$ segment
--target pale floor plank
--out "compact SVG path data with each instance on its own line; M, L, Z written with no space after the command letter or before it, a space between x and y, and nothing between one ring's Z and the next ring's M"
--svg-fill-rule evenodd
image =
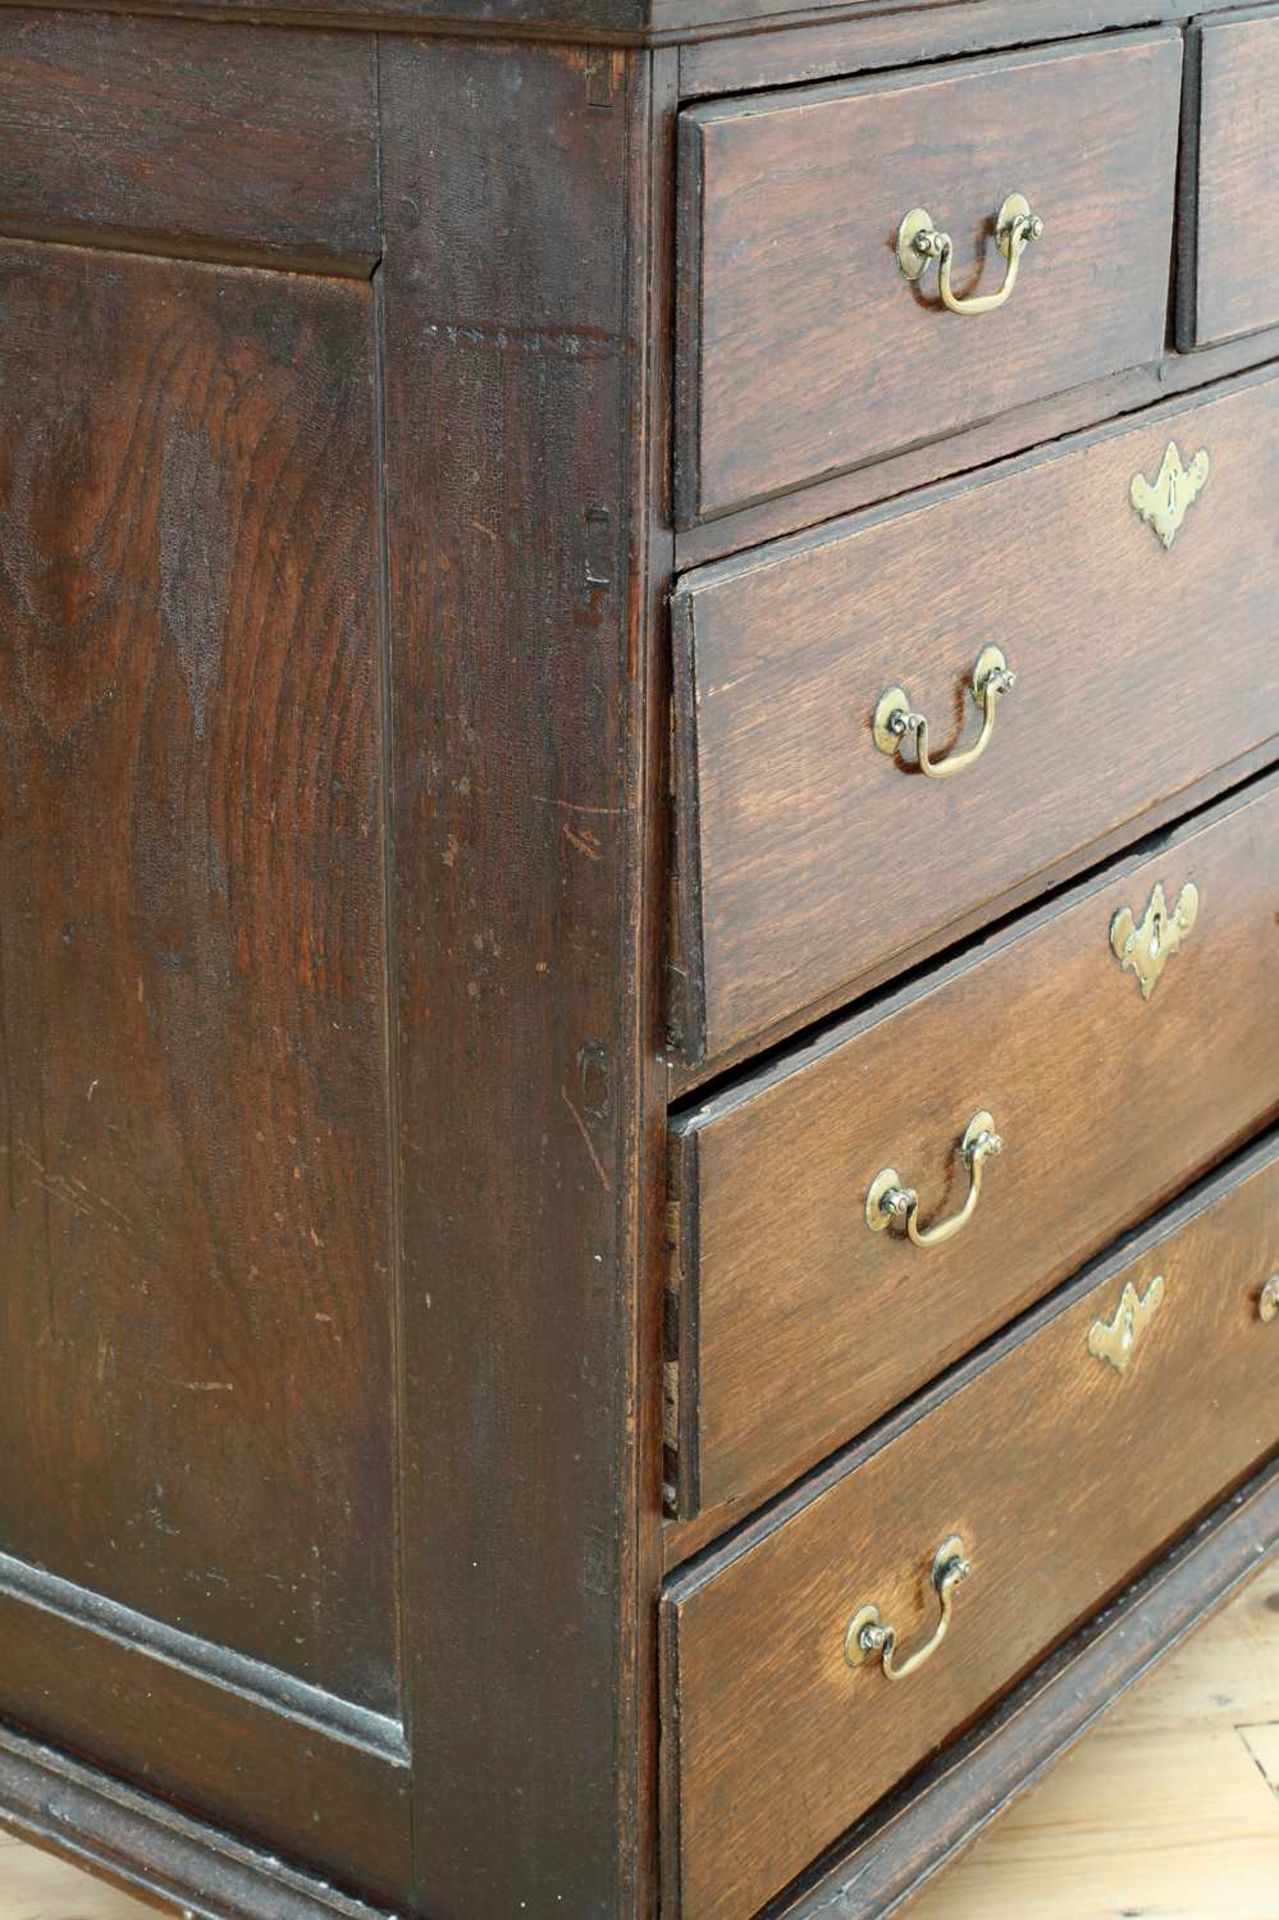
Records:
M1090 1737L911 1910L913 1920L1279 1920L1279 1570L1269 1568ZM0 1920L146 1920L153 1910L0 1832Z
M0 1920L157 1920L154 1908L143 1905L112 1886L95 1879L55 1857L0 1833Z
M1263 1572L1216 1618L1138 1689L912 1909L913 1920L1279 1920L1279 1565Z

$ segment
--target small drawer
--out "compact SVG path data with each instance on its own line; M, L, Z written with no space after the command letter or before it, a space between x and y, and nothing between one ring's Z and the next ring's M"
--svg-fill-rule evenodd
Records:
M674 1146L680 1341L676 1479L684 1515L719 1508L719 1525L812 1466L1056 1284L1269 1120L1279 1100L1279 776L1171 837L1155 855L1128 861L678 1121ZM962 1152L968 1123L984 1109L1003 1148L997 1158ZM892 1186L919 1196L910 1218L893 1217L879 1201ZM977 1198L960 1229L935 1237L971 1200Z
M1193 28L1188 45L1189 81L1178 265L1177 344L1185 351L1279 324L1279 283L1271 235L1279 203L1279 12Z
M678 486L680 519L687 525L1159 356L1166 337L1182 45L1167 29L843 83L728 99L690 109L681 117ZM901 270L925 262L906 218L921 207L954 244L912 280ZM1025 199L1045 228L1019 259L1022 227L1001 236L1000 209ZM997 311L972 307L1002 289L1015 264L1016 286ZM951 297L967 311L948 311L940 294L943 264Z
M675 595L680 951L676 1021L685 1059L697 1067L732 1056L837 1006L1136 835L1143 813L1182 804L1192 786L1261 765L1279 728L1279 631L1271 559L1279 545L1279 379L1268 371L844 521L685 577ZM998 657L1017 678L1010 693L988 671Z
M1273 1141L1078 1282L875 1437L669 1587L663 1603L664 1779L669 1909L687 1920L745 1920L895 1784L1101 1606L1279 1444L1279 1160Z

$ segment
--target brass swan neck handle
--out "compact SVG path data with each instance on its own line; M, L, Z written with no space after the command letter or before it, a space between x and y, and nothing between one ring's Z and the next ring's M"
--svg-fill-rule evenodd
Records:
M966 317L985 315L1003 306L1011 297L1017 283L1021 261L1027 247L1043 235L1044 222L1032 209L1023 195L1017 192L1006 197L995 218L995 240L1007 263L1003 284L996 293L963 297L955 295L952 282L954 246L950 235L936 227L927 209L915 206L905 217L898 231L896 251L901 272L910 280L917 281L932 261L937 262L939 290L943 306L954 314Z
M880 1608L872 1602L857 1609L845 1633L845 1659L851 1667L879 1657L885 1679L896 1682L909 1678L934 1656L946 1638L952 1619L954 1591L971 1575L972 1569L961 1537L953 1535L936 1550L931 1571L931 1582L940 1603L939 1621L927 1643L899 1662L896 1656L898 1637L896 1630L883 1620Z
M872 737L879 752L895 757L908 737L915 740L915 764L925 776L936 781L951 778L972 766L984 754L991 741L1000 700L1015 687L1016 679L1001 649L990 644L982 649L974 664L970 686L971 694L984 719L978 739L967 749L954 752L939 762L931 757L928 723L926 716L913 710L905 690L899 684L888 689L879 699L872 721Z
M891 1225L899 1225L913 1244L921 1249L941 1244L958 1234L972 1218L980 1197L984 1162L1002 1151L1003 1144L990 1113L982 1109L970 1119L957 1149L968 1170L970 1183L968 1196L959 1212L930 1228L921 1228L918 1218L919 1196L913 1188L904 1186L895 1168L887 1167L878 1174L868 1190L865 1206L866 1225L873 1231L883 1231Z

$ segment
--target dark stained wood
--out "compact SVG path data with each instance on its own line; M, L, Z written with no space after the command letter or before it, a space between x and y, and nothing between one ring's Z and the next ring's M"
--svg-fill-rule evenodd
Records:
M1279 13L1272 11L1196 28L1191 37L1191 86L1188 99L1179 248L1178 342L1186 350L1279 323L1279 288L1265 247L1250 245L1244 236L1265 226L1277 199L1273 156L1279 149Z
M1279 1443L1272 1333L1257 1311L1260 1288L1275 1267L1279 1169L1273 1145L1160 1222L1139 1244L1087 1276L990 1354L970 1363L918 1418L909 1413L847 1460L837 1478L757 1525L670 1589L664 1602L670 1816L678 1820L681 1920L743 1920L955 1730L961 1728L1124 1584ZM958 1593L949 1640L907 1687L891 1686L873 1663L852 1670L843 1657L844 1630L858 1606L874 1600L910 1650L931 1634L937 1608L928 1573L939 1542L961 1533L974 1571ZM1089 1351L1090 1327L1113 1316L1129 1281L1141 1292L1163 1275L1166 1295L1124 1375Z
M836 85L753 96L689 109L682 128L683 235L677 509L682 523L720 512L1158 356L1164 341L1179 107L1180 39L1164 31ZM997 286L1005 265L991 238L995 213L1014 183L1043 215L1048 231L1026 260L1014 297L1003 310L971 320L944 311L932 276L912 286L897 267L894 237L907 210L923 204L956 240L960 291Z
M279 30L9 9L0 7L0 232L291 264L367 274L380 254L374 47L369 35L297 34Z
M59 12L132 17L154 13L184 16L202 25L219 22L288 27L301 39L303 33L326 28L372 28L412 35L478 35L510 46L526 38L551 39L557 44L646 45L664 38L649 27L649 0L62 0ZM0 0L0 10L15 6L29 12L30 0ZM818 0L818 4L843 5L848 0ZM1204 0L1205 11L1223 0Z
M738 30L759 33L785 30L797 24L821 25L834 12L865 25L873 36L878 33L881 20L896 16L903 63L911 58L910 47L918 28L911 16L924 10L953 11L973 5L973 0L888 0L816 0L803 0L793 14L778 8L777 0L651 0L650 31L653 36L693 40L730 35ZM1177 21L1238 5L1239 0L1152 0L1145 17ZM1122 0L1116 0L1107 22L1120 27L1129 25L1132 17ZM1007 0L1009 14L1026 11L1026 0ZM1032 18L1027 27L1027 40L1043 30ZM1077 10L1086 20L1091 17L1088 0ZM1072 0L1061 0L1063 13Z
M1142 812L1279 733L1279 663L1268 561L1279 533L1274 502L1279 486L1279 385L1271 378L1182 403L833 528L688 577L675 598L681 715L680 877L688 1003L682 1028L689 1058L712 1057L868 975L979 905L993 918L1003 895L1070 850L1082 851L1126 822L1138 833ZM1019 674L984 759L950 782L931 782L874 748L870 722L882 691L897 682L932 720L943 750L974 708L966 693L978 647L993 639ZM1173 436L1187 457L1208 446L1214 469L1170 552L1131 508L1128 487L1138 471L1153 480ZM1222 658L1244 702L1219 698Z
M1279 965L1279 787L1270 782L1251 799L1232 800L1146 858L1130 861L835 1030L811 1047L697 1108L678 1125L681 1300L688 1313L681 1349L681 1448L690 1451L685 1510L722 1504L721 1527L903 1399L1257 1129L1279 1106L1279 996L1256 991ZM891 1164L920 1195L923 1225L956 1211L968 1182L954 1150L972 1113L993 1112L1006 1149L988 1168L977 1213L956 1239L928 1250L865 1228L864 1197L877 1172ZM1111 920L1126 905L1139 921L1156 883L1173 902L1187 879L1199 885L1203 909L1192 935L1148 1002L1109 948Z
M412 1889L408 1756L395 1723L349 1712L344 1703L189 1637L157 1629L154 1622L47 1579L26 1574L17 1585L0 1581L0 1652L4 1718L71 1752L92 1755L98 1766L188 1809L211 1828L237 1833L370 1898L407 1909Z
M674 267L678 109L678 49L657 50L648 64L647 307L648 344L644 383L637 408L647 469L634 520L634 549L646 555L646 633L653 650L646 684L646 885L639 926L641 1068L639 1154L645 1189L637 1255L637 1381L634 1434L636 1461L633 1572L639 1606L624 1617L623 1631L631 1636L622 1658L634 1661L635 1743L634 1796L623 1812L620 1846L633 1865L629 1897L636 1916L656 1915L659 1895L658 1755L661 1729L655 1600L663 1574L665 1487L665 1315L669 1066L664 1047L668 1010L672 878L669 805L672 697L668 607L674 545L671 506Z
M1021 407L941 440L867 464L836 477L679 532L676 537L676 566L681 572L885 500L1097 424L1109 417L1128 416L1170 395L1186 393L1271 362L1279 353L1279 329L1269 329L1192 353L1169 352L1160 361Z
M3 1033L4 1271L0 1332L10 1377L0 1403L0 1538L9 1554L383 1713L398 1711L393 1550L384 907L381 844L371 297L368 287L10 243L0 248L0 629L0 1017Z
M732 1081L737 1073L759 1059L771 1060L786 1047L799 1044L804 1033L820 1034L843 1015L864 1010L896 980L917 978L928 963L961 951L992 924L984 908L976 908L865 976L852 1003L838 992L810 1010L810 1019L784 1021L762 1044L758 1039L739 1045L699 1069L670 1058L667 1064L668 1100L684 1112L695 1098L710 1096ZM1140 816L1142 842L1240 788L1275 764L1275 752L1268 741L1164 799ZM1133 844L1134 824L1126 821L1100 839L1042 869L1002 899L997 923L1078 881L1081 876L1122 855Z
M922 11L959 12L975 0L802 0L784 9L776 0L63 0L63 11L115 15L160 12L201 21L218 20L284 24L303 31L328 25L371 27L410 33L464 33L508 40L525 37L554 37L558 42L658 46L746 32L757 35L810 23L817 29L833 18L866 25L876 38L882 18L897 19L904 62L917 32L910 16ZM1144 14L1178 21L1237 6L1239 0L1152 0ZM1113 0L1103 23L1126 27L1132 20L1131 0ZM1027 0L1000 0L1005 20L1026 9ZM1032 35L1048 37L1059 29L1036 19ZM30 0L0 0L0 4L29 10ZM1002 34L992 26L991 44L998 44ZM1075 0L1058 0L1063 13Z
M1058 39L1076 38L1103 30L1148 25L1155 11L1148 0L1011 0L961 0L957 3L846 9L838 20L813 20L801 25L773 24L772 29L689 40L680 53L680 91L685 100L818 80ZM1156 10L1165 18L1175 17L1182 9L1164 4Z
M787 1920L877 1920L895 1911L995 1821L1125 1693L1256 1574L1266 1557L1279 1549L1279 1469L1272 1465L1239 1490L1186 1540L1047 1660L974 1731L955 1743L871 1820L860 1824L783 1907Z
M500 1920L522 1913L641 1920L656 1910L668 974L700 958L670 941L668 594L677 566L891 494L1274 355L1279 328L1183 357L1163 350L1168 250L1127 264L1129 294L1153 291L1140 364L1119 366L1112 319L1043 323L1035 398L998 382L964 431L827 475L676 538L672 501L678 85L749 88L1005 49L965 75L1089 64L1098 92L1045 87L1071 126L1015 144L1001 109L989 144L1042 165L1069 138L1107 181L1141 125L1137 197L1157 194L1176 96L1177 34L1079 39L1134 26L1133 0L849 0L779 12L775 0L146 0L137 8L0 11L0 748L0 1074L9 1187L0 1444L0 1807L22 1827L197 1913ZM921 696L951 698L998 601L980 551L1007 559L1050 632L1022 652L1058 689L1007 737L1081 808L1086 780L1047 741L1107 722L1108 759L1081 756L1093 789L1146 784L1074 836L1010 782L977 844L983 883L923 932L894 892L881 954L852 978L841 960L795 998L765 953L759 979L784 1010L673 1076L711 1072L770 1041L1272 761L1268 508L1244 523L1241 449L1269 431L1269 388L1250 382L1212 487L1241 525L1230 547L1201 508L1160 573L1142 625L1076 584L1050 623L1034 570L1075 566L1054 524L1021 508L1037 458L1007 469L1012 528L925 545L944 581ZM1237 989L1180 1047L1231 1053L1219 1087L1191 1110L1189 1077L1124 1165L1098 1173L1095 1212L1131 1219L1261 1122L1270 1020ZM768 696L753 719L765 769L811 655L851 606L870 519L691 581L693 597L848 546L829 610L779 631ZM923 1815L898 1845L897 1804L850 1843L877 1887L931 1868ZM839 1498L863 1446L713 1549L728 1573L774 1525ZM985 122L914 122L937 68L905 87L904 145L971 165ZM1176 623L1207 625L1243 690L1204 720ZM925 1165L950 1104L895 1090L873 1113ZM1074 238L1068 259L1110 315L1118 267ZM804 1061L815 1077L880 1033L862 1017ZM1030 1710L1036 1766L1075 1724L1046 1698ZM871 1447L952 1406L955 1378L929 1388ZM1210 962L1188 949L1162 992L1181 1012ZM988 956L996 968L1065 922L1050 910ZM839 404L874 411L873 365L846 367ZM904 1000L937 1003L982 968L974 955ZM940 891L960 856L925 829L926 882ZM938 1810L949 1848L984 1816L973 1797ZM843 911L845 852L802 882ZM1169 1055L1131 1047L1119 1106ZM702 57L614 45L724 34ZM1035 852L1000 881L995 848L1020 830ZM836 1410L804 1460L873 1416ZM987 1187L1007 1207L1025 1124ZM699 1224L692 1182L671 1209L688 1248ZM1163 1536L1191 1523L1200 1493L1188 1478ZM1073 554L1107 559L1088 505ZM1048 1286L1046 1260L990 1326ZM926 531L950 493L901 505ZM1100 375L1056 391L1087 347ZM750 138L767 97L730 108ZM754 1103L720 1091L715 1128ZM1078 1260L1104 1233L1083 1207ZM1008 46L1076 37L1024 62ZM1170 409L1141 424L1161 453ZM1158 0L1165 29L1195 0Z
M388 408L397 919L396 1002L407 1405L405 1509L419 1910L432 1915L633 1914L639 1903L645 1640L653 1632L651 1569L660 1504L656 1373L636 1379L638 1352L655 1350L662 1276L651 1238L662 1166L660 1129L639 1108L650 1056L656 783L646 702L655 653L641 496L646 471L650 71L622 54L398 42L385 48ZM640 1419L652 1453L641 1463L633 1435Z
M165 1800L138 1791L100 1771L0 1726L0 1821L29 1841L58 1852L162 1907L196 1915L269 1915L271 1920L384 1920L384 1909L345 1894L319 1877L300 1873L272 1854L251 1847L206 1824L183 1815Z

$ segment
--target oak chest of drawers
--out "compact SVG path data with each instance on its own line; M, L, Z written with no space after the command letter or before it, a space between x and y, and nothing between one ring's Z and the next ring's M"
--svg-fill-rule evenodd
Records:
M839 0L787 11L761 0L172 0L140 12L0 6L0 1056L5 1184L0 1312L0 1819L195 1915L875 1920L899 1907L1279 1543L1279 277L1279 10L1179 0Z

